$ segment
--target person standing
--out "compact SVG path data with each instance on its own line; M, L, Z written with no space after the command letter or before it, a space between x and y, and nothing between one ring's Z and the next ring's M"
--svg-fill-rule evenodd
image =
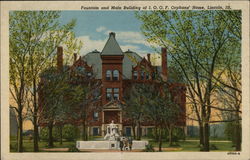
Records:
M120 140L120 150L123 151L123 148L124 144L122 138Z
M133 145L132 138L130 136L128 140L130 152L132 149L132 143Z

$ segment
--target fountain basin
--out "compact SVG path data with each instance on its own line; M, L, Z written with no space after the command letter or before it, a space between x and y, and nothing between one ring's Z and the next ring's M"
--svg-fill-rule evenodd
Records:
M77 141L76 143L76 147L79 149L120 149L119 146L119 142L117 141ZM148 143L148 141L137 141L133 140L132 149L145 149L145 147Z

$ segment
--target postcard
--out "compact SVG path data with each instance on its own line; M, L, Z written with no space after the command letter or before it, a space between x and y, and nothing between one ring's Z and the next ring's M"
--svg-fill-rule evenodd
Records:
M232 159L249 160L250 158L249 65L249 1L170 1L35 1L3 1L1 5L1 159L5 160L20 159L116 159Z

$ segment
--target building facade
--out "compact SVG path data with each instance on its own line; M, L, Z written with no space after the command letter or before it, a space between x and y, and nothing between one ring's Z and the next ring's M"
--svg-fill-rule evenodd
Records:
M96 50L86 54L82 57L74 57L74 62L70 69L82 68L87 72L87 76L93 76L95 81L99 81L101 83L100 94L100 99L97 107L90 112L88 116L88 129L89 135L100 136L104 136L106 133L105 127L113 121L119 126L120 134L130 136L133 134L130 120L125 115L122 109L122 102L124 102L124 94L134 83L154 83L156 75L160 75L165 81L171 81L168 75L167 60L167 53L165 48L162 48L162 62L161 66L153 66L150 60L150 54L147 55L147 58L141 56L134 52L129 50L124 52L121 49L115 37L115 33L111 32L107 41L102 51L100 52ZM171 82L171 88L178 88L178 91L175 97L180 98L179 103L185 114L185 106L186 100L185 89L185 85L179 83ZM141 126L142 131L141 132L143 136L149 134L154 127L154 124L150 122L143 122ZM57 64L60 69L63 65L63 50L60 46L58 50L58 55ZM185 115L183 114L179 121L178 125L184 128L186 124Z

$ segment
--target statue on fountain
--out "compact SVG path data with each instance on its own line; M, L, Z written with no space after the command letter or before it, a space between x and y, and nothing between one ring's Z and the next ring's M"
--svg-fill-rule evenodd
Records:
M114 141L115 140L119 137L118 130L118 126L116 123L115 125L113 119L111 122L107 127L106 132L107 132L104 138L106 140Z

